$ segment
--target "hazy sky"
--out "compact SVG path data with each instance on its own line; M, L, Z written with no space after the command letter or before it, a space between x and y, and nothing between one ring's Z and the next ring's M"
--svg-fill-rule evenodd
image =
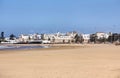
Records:
M110 32L108 31L120 32L120 0L0 0L0 32L3 31L7 33L13 33L17 34L20 33L33 33L35 32L42 33L40 32L45 33L61 31L62 32L76 30L80 32L86 33L90 33L98 31Z

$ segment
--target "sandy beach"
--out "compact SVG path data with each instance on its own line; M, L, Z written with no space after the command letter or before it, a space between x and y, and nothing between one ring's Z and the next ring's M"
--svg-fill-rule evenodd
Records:
M120 46L117 46L109 44L95 44L97 45L92 44L90 45L83 45L78 47L78 45L66 47L63 45L54 45L55 48L47 49L42 49L24 50L14 50L0 51L0 78L120 78ZM67 44L66 46L68 46ZM55 47L56 46L58 47Z

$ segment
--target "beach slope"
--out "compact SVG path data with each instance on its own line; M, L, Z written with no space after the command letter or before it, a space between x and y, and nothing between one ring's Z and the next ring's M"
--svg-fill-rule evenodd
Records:
M95 46L86 47L78 48L80 47L74 48L72 50L72 47L68 49L55 49L39 50L40 49L33 50L29 50L11 51L0 51L0 78L120 78L120 46L110 45L93 45Z

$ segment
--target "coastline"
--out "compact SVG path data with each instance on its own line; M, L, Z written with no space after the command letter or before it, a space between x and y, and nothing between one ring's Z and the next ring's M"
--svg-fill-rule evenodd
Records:
M29 51L34 51L35 50L37 51L41 50L39 51L43 50L41 51L45 50L43 51L48 50L46 51L53 50L58 50L71 49L84 48L91 47L89 46L85 44L86 45L80 44L5 44L3 45L2 43L2 46L24 46L22 47L27 46L34 46L32 47L37 46L44 46L48 48L38 48L40 47L36 48L32 48L31 50L31 48L23 49L25 48L21 49L10 49L0 50L0 53L6 53L15 52L18 51L16 52Z
M28 46L34 47L38 47L36 48L28 48L24 49L26 48L20 49L2 49L4 50L0 49L0 52L6 51L10 52L8 51L14 51L12 52L19 51L23 51L36 50L56 50L69 49L78 49L82 48L80 49L85 48L99 47L113 46L116 46L112 44L0 44L0 46L8 46L21 47L25 47L23 46L28 47L26 46L30 47ZM42 47L44 48L41 48Z

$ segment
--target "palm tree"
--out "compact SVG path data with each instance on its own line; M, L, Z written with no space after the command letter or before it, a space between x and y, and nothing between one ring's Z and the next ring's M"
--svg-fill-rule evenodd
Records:
M5 37L4 36L4 32L1 32L0 41L0 42L4 41Z

